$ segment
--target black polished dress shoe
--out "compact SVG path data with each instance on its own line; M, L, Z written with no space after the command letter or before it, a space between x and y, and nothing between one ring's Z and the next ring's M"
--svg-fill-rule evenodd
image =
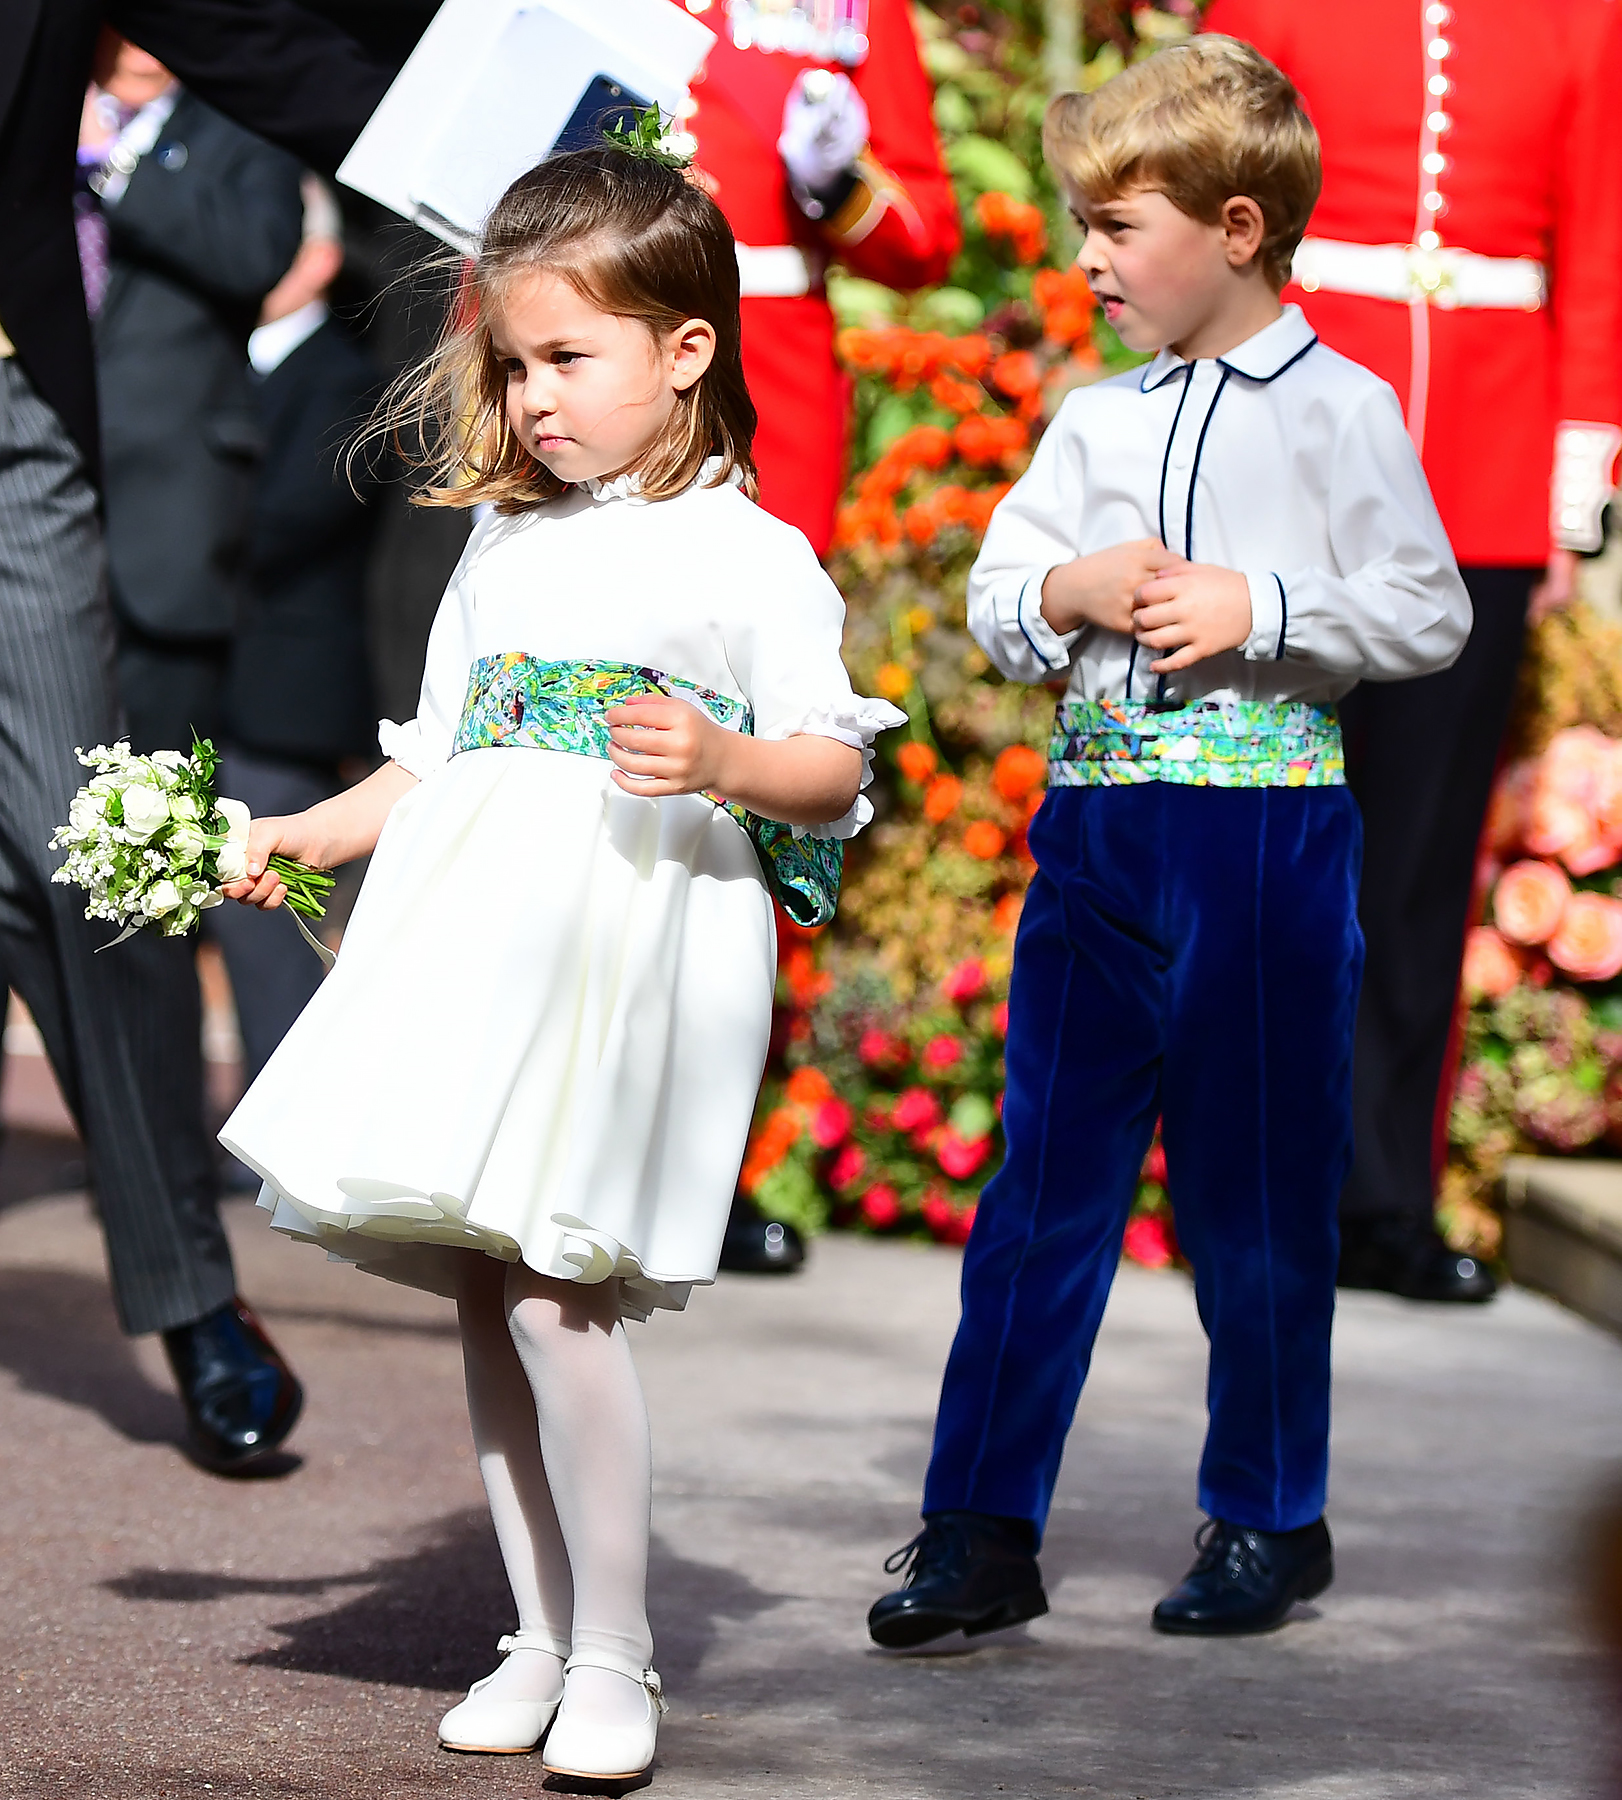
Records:
M1386 1291L1411 1300L1447 1303L1482 1303L1492 1298L1498 1286L1492 1273L1478 1258L1452 1251L1435 1231L1392 1219L1352 1220L1341 1225L1341 1250L1337 1284L1342 1288Z
M1197 1559L1183 1582L1156 1606L1151 1620L1156 1630L1168 1633L1213 1636L1247 1635L1269 1631L1280 1625L1295 1603L1319 1596L1333 1582L1333 1546L1326 1523L1321 1518L1310 1525L1289 1532L1263 1532L1208 1518L1196 1536Z
M238 1297L197 1322L163 1332L164 1346L188 1416L188 1452L202 1465L218 1473L245 1472L280 1446L292 1430L303 1404L303 1390L255 1317Z
M904 1586L880 1598L869 1611L868 1628L873 1641L887 1648L912 1648L959 1630L969 1637L1019 1624L1049 1611L1034 1553L1034 1536L1027 1522L958 1510L929 1516L921 1533L884 1563L889 1574L907 1570Z
M749 1201L740 1196L734 1200L723 1240L718 1266L726 1271L761 1274L789 1273L799 1269L807 1258L803 1238L793 1226L765 1219Z

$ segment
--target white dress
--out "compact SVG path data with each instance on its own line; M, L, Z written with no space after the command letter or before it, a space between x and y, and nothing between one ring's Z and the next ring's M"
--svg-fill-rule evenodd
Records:
M589 484L530 514L488 518L475 529L431 631L418 718L381 729L383 751L421 780L394 807L378 842L336 966L221 1131L221 1142L260 1176L272 1226L383 1276L448 1294L455 1246L588 1283L619 1275L627 1313L684 1306L691 1285L712 1280L767 1048L775 973L774 916L755 851L742 827L700 795L653 799L620 791L603 759L542 748L494 747L451 753L473 662L511 651L549 661L604 660L650 667L750 704L758 737L822 734L864 750L902 714L853 693L839 656L843 603L803 537L726 485L647 504L627 479ZM872 811L862 797L824 836L853 836Z

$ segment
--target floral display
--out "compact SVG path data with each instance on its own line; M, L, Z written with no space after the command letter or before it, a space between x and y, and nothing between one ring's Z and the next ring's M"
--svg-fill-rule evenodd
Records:
M167 936L183 935L195 925L201 912L222 902L221 885L244 877L250 816L246 805L214 794L215 753L209 740L196 741L191 754L167 750L140 757L125 740L77 753L80 764L97 772L72 800L69 820L52 835L51 847L68 849L67 861L52 875L53 882L77 885L89 894L85 918L106 920L123 927L119 943L140 928L154 928ZM322 899L335 885L332 875L274 856L269 865L288 886L288 906L310 918L322 917Z
M1521 750L1500 774L1488 820L1481 873L1482 921L1469 932L1463 963L1463 1055L1448 1122L1450 1154L1442 1189L1441 1220L1455 1244L1491 1256L1499 1246L1499 1226L1490 1204L1502 1163L1512 1153L1607 1155L1622 1150L1622 704L1612 687L1622 666L1622 635L1580 604L1537 629L1520 716Z
M855 383L853 479L839 515L831 567L848 603L846 656L858 686L904 707L911 724L881 740L873 791L878 820L851 847L838 917L825 931L805 932L780 918L779 1026L741 1183L766 1214L814 1231L828 1224L962 1242L983 1185L1001 1164L1002 1049L1014 932L1032 866L1025 831L1043 796L1055 694L1002 681L965 630L965 578L991 515L1062 398L1075 387L1131 364L1070 261L1076 233L1042 166L1039 135L1046 94L1038 7L916 9L946 157L958 191L966 243L945 287L908 297L832 272L828 286L841 322L837 348ZM1087 86L1190 26L1183 11L1102 7L1089 14ZM1152 1267L1176 1257L1159 1137L1146 1161L1126 1251Z

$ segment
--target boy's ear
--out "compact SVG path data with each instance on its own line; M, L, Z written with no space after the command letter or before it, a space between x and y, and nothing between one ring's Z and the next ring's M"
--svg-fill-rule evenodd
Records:
M1265 219L1259 203L1249 196L1231 196L1223 205L1220 220L1225 238L1226 257L1230 266L1237 270L1256 263L1266 235Z

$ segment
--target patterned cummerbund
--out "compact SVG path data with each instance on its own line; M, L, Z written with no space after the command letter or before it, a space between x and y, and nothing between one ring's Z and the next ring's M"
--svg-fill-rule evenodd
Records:
M1083 700L1059 705L1049 746L1049 787L1128 785L1154 781L1231 788L1342 786L1345 782L1341 732L1335 706L1314 703L1227 700L1196 702L1180 709L1152 709L1147 703Z
M545 661L522 652L505 652L474 661L451 754L498 747L537 748L608 760L611 743L605 710L642 696L661 695L695 703L721 726L753 736L753 712L745 702L651 668L604 660ZM796 923L806 926L824 925L834 917L842 872L843 842L797 834L790 825L763 818L715 794L704 796L730 814L746 831L756 850L770 891Z

